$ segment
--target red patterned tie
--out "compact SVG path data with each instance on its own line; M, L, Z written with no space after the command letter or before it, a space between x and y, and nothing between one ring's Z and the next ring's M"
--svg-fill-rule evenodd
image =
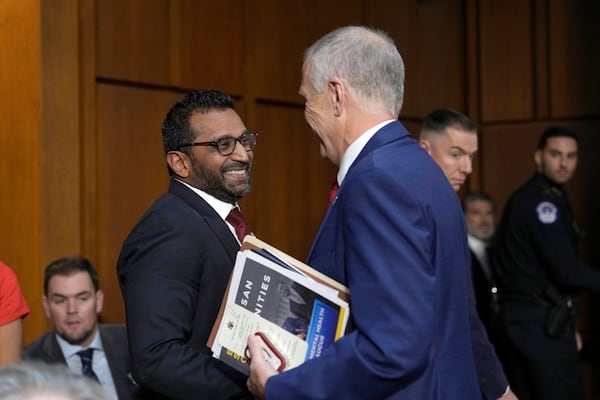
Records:
M226 219L226 221L230 223L235 229L236 235L242 244L244 237L250 233L251 231L246 220L238 208L236 207L231 210Z
M331 205L335 199L339 186L336 179L331 186L329 194L329 205Z

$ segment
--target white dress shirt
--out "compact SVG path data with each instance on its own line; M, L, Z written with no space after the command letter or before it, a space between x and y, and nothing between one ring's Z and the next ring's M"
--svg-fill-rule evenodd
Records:
M239 240L235 231L235 229L226 219L230 211L234 208L240 208L237 204L233 205L218 199L215 197L197 188L192 186L187 183L178 179L176 180L180 182L185 185L197 194L211 206L215 211L226 223L233 235L239 243Z
M97 330L94 338L89 347L94 349L92 360L92 368L98 379L100 384L111 399L118 400L118 396L116 390L100 336ZM56 335L57 340L69 368L76 373L82 374L82 365L80 356L76 353L87 348L81 346L70 344L58 335Z
M469 247L476 257L482 267L484 274L489 282L491 281L493 276L491 268L487 251L488 243L469 234L468 235L468 243Z

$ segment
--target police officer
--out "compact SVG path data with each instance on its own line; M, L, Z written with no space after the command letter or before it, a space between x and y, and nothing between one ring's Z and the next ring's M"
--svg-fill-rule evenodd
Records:
M502 300L500 322L506 341L499 352L512 388L519 399L584 399L583 373L578 352L574 318L580 289L600 289L600 272L582 262L579 257L577 244L582 235L574 220L563 185L570 180L576 168L578 157L578 138L574 132L564 127L550 127L542 133L534 157L537 169L533 177L517 190L508 201L496 236L495 249L495 264L501 274Z

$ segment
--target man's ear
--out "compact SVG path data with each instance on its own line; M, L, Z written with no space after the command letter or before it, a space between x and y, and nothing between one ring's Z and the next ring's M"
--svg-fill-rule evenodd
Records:
M51 319L50 309L48 300L46 296L42 296L42 306L43 304L44 311L48 319Z
M169 151L166 156L166 160L171 169L175 172L176 175L182 178L187 178L189 175L189 157L185 153L178 151Z
M538 171L541 171L542 157L542 150L539 150L539 149L535 151L534 156L534 160Z
M431 155L431 146L428 140L423 139L419 139L419 144L423 149L427 151L427 153Z
M345 102L345 88L342 81L335 77L330 80L328 84L328 88L331 94L332 108L334 112L334 116L339 117L342 113L346 105Z
M96 313L98 314L102 311L103 307L104 295L103 291L100 289L95 293L96 299Z

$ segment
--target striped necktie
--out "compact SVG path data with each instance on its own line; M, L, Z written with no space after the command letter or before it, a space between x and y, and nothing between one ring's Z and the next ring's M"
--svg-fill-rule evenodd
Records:
M98 378L92 368L93 353L94 349L89 347L88 349L82 350L76 353L81 358L82 370L82 374L95 380L95 381L99 381Z

